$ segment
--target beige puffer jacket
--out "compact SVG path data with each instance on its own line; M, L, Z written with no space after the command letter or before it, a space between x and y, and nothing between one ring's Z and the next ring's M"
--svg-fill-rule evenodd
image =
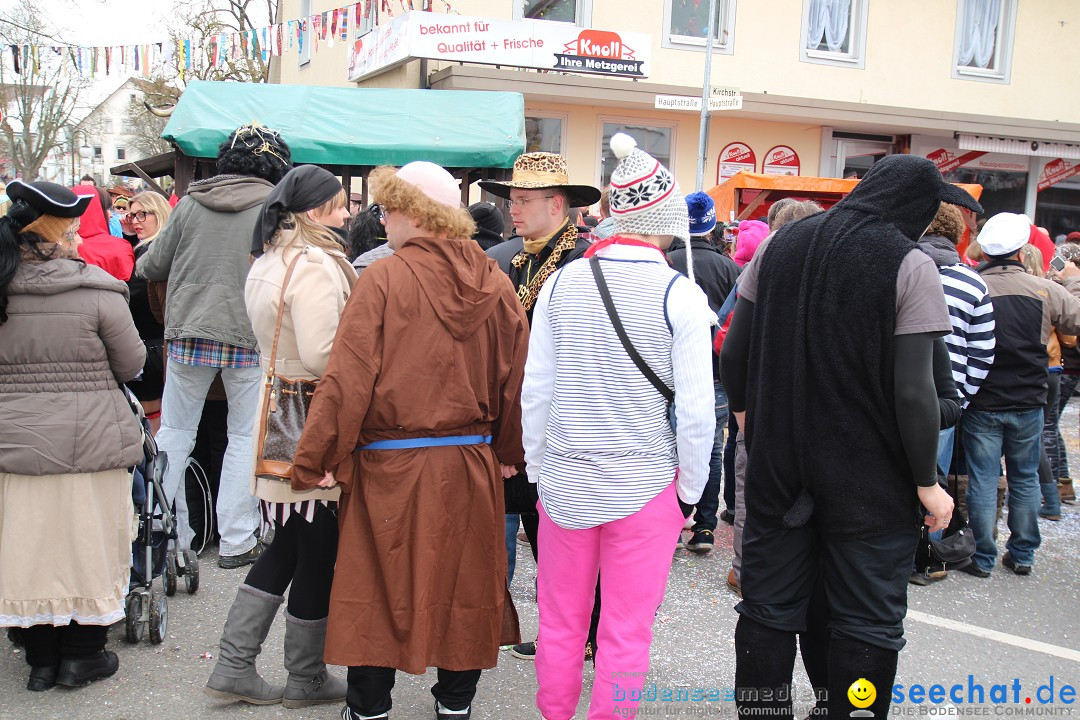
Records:
M128 310L128 286L99 268L69 259L54 259L44 262L21 262L9 287L8 307L9 319L0 329L0 472L36 476L70 473L86 473L132 466L142 459L142 431L118 384L133 379L143 367L145 350Z

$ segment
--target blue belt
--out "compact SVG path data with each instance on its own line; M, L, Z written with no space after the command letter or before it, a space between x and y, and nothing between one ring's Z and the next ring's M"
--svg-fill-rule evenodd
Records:
M392 450L431 447L460 446L467 445L490 444L492 440L492 435L468 435L462 436L428 437L378 440L363 446L358 446L356 450Z

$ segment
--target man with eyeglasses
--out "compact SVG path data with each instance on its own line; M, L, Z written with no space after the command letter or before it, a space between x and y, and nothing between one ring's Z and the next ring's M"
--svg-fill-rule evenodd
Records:
M531 324L534 305L545 282L555 271L582 255L590 246L589 236L573 223L570 217L572 209L591 206L600 200L601 191L591 186L570 184L565 157L553 153L535 152L521 155L514 164L511 180L506 182L482 181L481 188L505 200L514 233L510 239L486 251L509 276ZM538 498L535 484L529 482L523 468L521 472L506 481L506 506L510 517L519 513L534 559L537 559L537 536L539 516L535 508ZM517 658L535 660L536 642L514 645L510 652ZM594 648L599 606L597 601L590 636L590 647L585 649L589 656ZM516 535L516 524L508 517L508 552L514 552L513 539Z

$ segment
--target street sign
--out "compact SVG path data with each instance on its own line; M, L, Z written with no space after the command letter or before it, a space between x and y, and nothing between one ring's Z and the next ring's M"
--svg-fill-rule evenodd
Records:
M670 110L680 110L700 112L701 108L701 97L665 95L656 95L654 105L655 109ZM742 95L735 98L727 97L709 97L709 112L729 110L737 110L742 108Z
M654 106L656 109L697 111L701 111L701 98L688 96L660 95L656 95Z
M743 97L739 88L724 86L711 86L709 107L710 111L725 110L735 110L742 109Z

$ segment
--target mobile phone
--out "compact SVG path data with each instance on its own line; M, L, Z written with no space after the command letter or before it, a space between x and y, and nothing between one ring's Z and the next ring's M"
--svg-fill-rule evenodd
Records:
M1055 256L1050 262L1050 267L1057 272L1061 272L1064 270L1066 262L1063 258L1059 256Z

